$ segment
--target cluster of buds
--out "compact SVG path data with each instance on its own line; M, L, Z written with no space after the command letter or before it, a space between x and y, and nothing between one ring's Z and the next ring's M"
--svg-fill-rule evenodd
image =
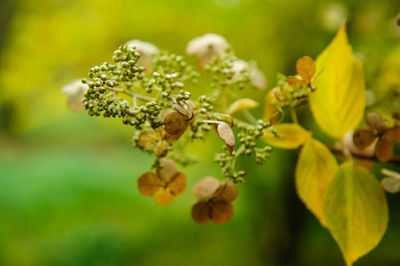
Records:
M258 102L248 98L238 99L238 92L248 93L248 89L265 88L265 77L255 64L246 62L235 57L230 46L223 37L214 34L210 34L195 39L188 44L187 53L197 57L201 72L211 74L212 80L210 86L215 91L210 96L202 95L195 101L191 100L191 93L184 88L187 81L196 84L200 74L185 61L183 56L161 51L155 45L137 40L129 41L114 52L111 62L106 62L89 70L88 76L79 82L79 88L69 94L74 100L81 99L79 106L83 106L90 116L98 116L118 118L126 125L134 127L134 134L132 141L134 146L155 155L154 172L146 172L138 178L138 190L145 196L155 196L156 202L160 205L170 204L176 196L184 191L186 184L186 175L177 170L175 163L188 164L179 158L185 158L184 152L185 144L196 139L204 139L213 128L223 142L225 149L224 153L217 154L216 161L221 165L223 176L229 180L222 183L213 178L215 184L208 195L196 193L199 201L193 209L195 222L204 223L209 220L217 223L224 223L233 216L231 203L237 195L237 188L233 183L244 182L245 171L235 169L239 156L254 154L258 164L264 163L269 157L271 147L257 145L257 139L261 139L265 132L272 129L270 123L254 119L247 109L258 107ZM242 111L250 121L244 122L233 116ZM66 92L72 89L62 89Z
M255 155L255 159L257 164L262 164L266 162L270 157L270 153L272 150L271 146L265 145L260 147L256 141L262 137L266 132L271 130L270 123L262 120L258 120L255 126L250 125L243 123L238 122L237 125L239 132L237 135L239 140L240 145L234 152L226 154L227 153L219 153L215 155L215 160L220 166L224 175L229 178L236 183L244 183L244 178L243 178L246 174L246 172L242 170L236 170L236 165L237 161L240 156L248 156Z
M308 103L309 95L317 89L313 86L313 82L318 74L316 74L316 67L315 62L309 56L304 56L296 61L296 67L297 75L288 77L282 74L278 74L278 79L277 86L271 90L266 99L271 102L269 104L276 106L276 109L282 113L282 108L295 108L298 106L304 105ZM271 122L275 122L278 118L277 113L273 114L271 112Z

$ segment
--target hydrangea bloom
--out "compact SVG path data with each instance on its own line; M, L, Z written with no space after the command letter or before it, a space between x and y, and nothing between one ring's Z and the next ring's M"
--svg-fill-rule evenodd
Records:
M63 92L67 96L67 100L68 108L73 111L79 111L83 108L82 99L84 94L88 88L88 85L83 83L78 79L66 85L62 88L62 94Z
M249 63L243 60L238 60L234 61L233 64L232 69L234 73L233 80L234 80L240 77L240 76L243 71L248 71L250 80L253 85L257 88L261 90L265 89L266 87L266 78L264 74L261 70L259 70L255 63Z
M136 40L132 40L128 41L125 45L129 47L135 47L138 52L140 53L140 57L139 62L138 60L139 65L143 66L148 72L152 72L153 60L153 56L159 54L159 50L156 46L151 43L135 39Z
M203 67L212 60L214 56L222 57L225 51L231 48L230 44L226 40L225 38L219 35L213 33L209 33L195 38L188 43L186 50L187 54L192 56L196 56L201 67Z

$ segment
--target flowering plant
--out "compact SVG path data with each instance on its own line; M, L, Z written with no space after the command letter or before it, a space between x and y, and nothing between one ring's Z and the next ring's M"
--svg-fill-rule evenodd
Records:
M400 192L400 180L397 173L383 168L383 172L387 177L380 184L370 170L375 161L398 164L400 160L392 146L400 137L400 120L396 110L386 110L383 117L375 112L367 113L366 119L369 129L357 128L363 119L366 105L366 93L361 62L353 58L353 51L347 40L344 24L333 40L315 61L306 55L296 61L296 76L278 75L277 85L266 94L264 104L264 117L257 119L249 111L261 104L249 96L255 93L262 93L266 86L266 79L255 63L242 60L236 57L231 46L221 35L209 34L193 39L187 46L187 55L196 56L199 68L190 65L183 56L160 50L152 44L136 40L130 41L115 50L111 61L91 68L86 78L64 87L63 92L67 94L69 107L73 110L84 108L90 116L97 116L117 118L135 131L132 140L134 147L154 155L153 171L146 172L138 178L138 190L145 196L154 196L159 205L169 204L185 190L187 175L177 170L176 163L185 166L194 161L185 152L186 143L205 138L210 134L218 135L224 148L214 158L221 168L223 177L227 180L222 182L212 177L206 177L195 186L194 191L197 201L192 208L192 218L201 225L210 221L221 224L233 217L232 203L238 195L237 183L245 183L246 171L237 167L237 161L244 156L254 156L256 164L264 164L271 156L272 146L284 149L301 149L296 168L295 178L297 193L306 206L330 232L340 247L347 265L351 265L377 245L385 232L388 220L388 209L384 189L391 193ZM309 106L316 123L323 132L336 141L336 145L328 145L313 137L313 133L299 124L296 109L302 106ZM194 98L188 87L197 86L199 78L204 75L211 77L211 94L202 94ZM286 114L290 114L291 122L287 122Z

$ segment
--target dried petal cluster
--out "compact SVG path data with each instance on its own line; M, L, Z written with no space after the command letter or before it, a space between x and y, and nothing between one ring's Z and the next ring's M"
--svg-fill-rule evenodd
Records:
M172 111L167 114L164 119L164 127L167 134L167 138L171 140L175 140L179 138L185 131L189 124L193 122L194 115L193 110L190 105L191 104L186 103L183 105L174 98L173 97L173 101L176 111Z
M138 180L138 186L139 190L143 195L148 197L155 196L155 200L157 204L162 205L167 205L173 202L176 196L177 196L183 192L186 186L186 175L183 173L178 171L174 162L169 159L165 158L160 160L156 173L147 172L140 176Z
M222 182L212 177L206 177L196 184L194 190L194 194L198 201L193 205L191 213L192 213L192 217L198 224L206 224L211 221L217 224L223 224L233 217L233 208L231 204L236 198L238 194L237 186L230 182Z
M279 118L283 119L283 108L294 108L308 103L311 93L317 89L313 83L316 78L316 65L312 58L304 56L297 60L296 65L297 75L288 77L282 74L278 74L278 81L276 86L267 94L265 102L265 119L274 124Z
M287 78L287 82L292 85L309 86L311 86L316 70L316 66L315 63L312 58L311 58L307 56L304 56L297 60L296 65L297 76Z
M367 148L376 142L375 150L375 154L378 159L383 162L389 161L393 156L393 142L400 139L400 126L389 127L391 128L386 127L382 118L378 113L374 112L367 113L366 121L369 127L368 129L361 128L357 129L354 133L353 139L354 143L358 148L363 149Z
M157 157L163 157L167 155L169 150L169 143L172 139L168 138L168 136L165 131L163 127L158 127L157 129L151 130L142 131L139 135L136 141L137 145L142 148L145 149L152 149Z

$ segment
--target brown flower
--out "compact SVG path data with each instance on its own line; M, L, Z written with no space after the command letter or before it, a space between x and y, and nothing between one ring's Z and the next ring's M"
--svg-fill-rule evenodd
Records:
M297 76L289 77L287 78L287 82L292 85L310 86L313 80L316 71L316 67L315 63L312 58L311 58L307 56L304 56L297 60L296 65Z
M137 145L142 148L145 149L153 149L156 156L158 157L162 157L166 156L169 150L169 142L172 142L172 139L169 139L163 127L159 127L153 130L148 130L141 132L137 140Z
M193 122L194 115L193 110L190 105L185 103L184 105L180 104L174 97L173 101L176 111L172 111L167 114L164 119L164 127L159 127L153 130L148 130L141 132L136 141L138 146L144 149L153 149L157 157L165 157L169 150L169 144L179 139L186 129L189 124Z
M160 160L160 164L157 168L156 174L151 172L147 172L140 176L138 180L138 187L140 192L145 196L150 197L155 195L155 200L157 204L162 205L167 205L171 203L177 195L181 194L184 190L186 186L186 177L184 173L178 172L174 162L172 160L164 158Z
M222 224L229 220L233 215L233 209L231 202L236 199L238 192L237 188L232 182L222 182L212 177L206 177L195 185L194 194L198 200L193 206L191 211L192 217L198 224L205 224L211 221L217 224Z
M361 128L356 130L353 137L354 144L361 149L365 149L371 145L377 140L375 150L375 154L379 161L385 162L389 160L393 157L393 142L398 140L400 137L400 126L395 126L390 128L386 127L383 120L379 114L374 112L367 113L366 121L369 127L370 128L366 129Z
M193 122L194 115L193 110L190 105L186 103L183 105L173 98L173 103L176 111L172 111L167 114L164 119L164 128L167 134L166 139L170 142L177 140L185 131L189 124Z

